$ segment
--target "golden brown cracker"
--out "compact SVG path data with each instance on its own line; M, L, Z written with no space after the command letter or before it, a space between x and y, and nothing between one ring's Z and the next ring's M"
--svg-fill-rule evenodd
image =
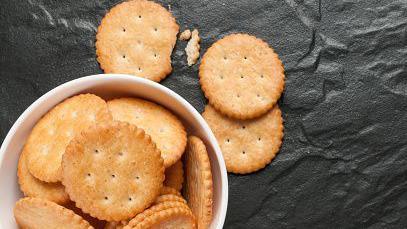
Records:
M190 211L189 206L184 203L177 201L168 201L164 202L153 205L149 208L142 212L137 215L127 223L128 227L134 227L138 224L142 222L144 219L157 212L172 208L182 208L186 209Z
M60 182L50 183L44 182L38 179L31 175L32 174L28 171L27 162L27 151L23 151L20 156L18 164L17 172L19 185L21 190L25 196L30 197L35 197L49 200L56 203L61 204L65 203L69 201L69 195L65 192L65 188Z
M172 71L171 62L171 54L176 42L179 27L170 12L160 5L151 1L139 0L126 1L115 6L107 13L101 22L96 37L96 49L97 59L105 73L118 73L135 75L158 82L164 78Z
M101 220L118 221L130 218L141 212L151 204L159 194L164 180L164 166L160 153L151 139L144 131L131 124L120 122L112 122L107 124L95 126L83 132L74 138L68 146L62 160L63 176L62 181L71 199L86 213Z
M279 150L282 143L283 133L283 121L281 111L277 105L266 114L258 118L250 120L240 120L232 119L222 115L214 109L211 105L207 105L202 115L209 125L218 141L226 164L227 170L230 172L244 174L253 172L261 169L271 162Z
M150 136L160 150L163 158L166 169L180 159L185 149L186 143L186 134L184 126L178 118L165 108L149 101L137 98L121 98L108 101L108 106L112 115L115 120L127 122L133 124L142 129Z
M164 185L170 187L171 187L179 191L182 189L183 181L184 183L184 178L183 165L181 160L179 160L173 165L165 170L165 178Z
M212 106L225 115L238 119L249 119L261 116L271 109L280 97L284 87L284 68L282 63L278 56L268 44L260 39L246 34L231 34L217 41L207 50L202 59L199 71L200 83L205 94Z
M148 228L175 228L192 229L196 229L196 223L195 218L192 214L190 210L185 208L171 208L156 212L149 216L139 223L134 227L125 227L128 228L135 228L139 229Z
M186 205L187 201L181 196L172 194L163 194L165 195L161 195L156 198L155 202L156 204L165 202L170 201L177 201L183 203L185 203Z
M204 143L197 137L191 135L188 139L187 149L184 157L185 163L185 176L186 178L184 191L184 195L194 215L196 216L198 228L208 228L211 222L213 213L213 185L210 161Z
M89 229L93 227L81 217L70 210L50 201L38 198L27 197L19 200L16 204L14 210L14 214L17 224L22 228L43 229L41 228L76 229Z
M61 164L62 156L68 143L75 135L88 128L96 123L110 121L111 116L108 110L106 102L98 96L91 94L82 94L67 99L53 108L39 120L32 130L30 134L23 150L27 151L28 167L31 174L42 181L49 182L56 182L61 180Z

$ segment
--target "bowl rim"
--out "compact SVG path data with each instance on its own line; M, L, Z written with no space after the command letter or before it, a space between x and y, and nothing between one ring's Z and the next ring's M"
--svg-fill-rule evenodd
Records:
M141 84L145 86L152 87L161 91L180 102L197 120L209 137L209 141L213 144L215 154L219 162L222 183L220 211L219 220L215 228L223 228L225 220L228 202L228 182L226 168L223 156L219 145L212 131L209 126L198 111L188 102L182 97L170 89L156 82L140 77L124 74L96 74L82 77L68 81L52 89L41 96L28 106L15 122L9 130L0 147L0 167L2 167L4 161L5 151L15 133L25 120L26 120L36 107L45 102L51 97L55 95L60 91L67 90L83 83L93 83L93 87L99 83L104 83L104 81L108 81L112 78L121 80L130 81Z

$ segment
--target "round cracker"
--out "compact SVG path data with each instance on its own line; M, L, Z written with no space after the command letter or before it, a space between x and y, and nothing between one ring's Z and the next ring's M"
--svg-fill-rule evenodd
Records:
M238 120L229 118L220 114L212 106L207 105L202 115L209 125L218 141L226 164L227 170L230 172L244 174L254 172L263 168L273 159L278 152L282 143L283 133L283 121L281 111L277 105L266 114L258 118L250 120Z
M155 201L156 204L165 202L170 201L175 201L180 202L186 204L187 202L182 196L171 194L166 194L158 196L156 200Z
M172 208L184 208L190 211L189 206L184 203L177 201L168 201L164 202L153 205L152 206L136 216L127 223L128 227L133 227L137 226L137 224L141 223L144 219L152 215L157 212Z
M174 188L175 190L179 191L183 188L182 187L184 180L184 176L183 165L181 160L179 160L173 165L165 170L165 178L164 185L170 187Z
M22 228L39 228L82 229L89 229L93 227L81 217L70 210L59 205L55 203L44 199L27 197L19 200L16 204L14 210L14 214L17 224Z
M197 219L198 228L208 228L212 220L213 208L213 185L210 161L204 143L197 137L191 135L188 139L188 144L185 156L185 171L186 179L184 191L184 195L193 213Z
M160 5L151 1L138 0L134 1L126 1L113 7L105 16L101 22L96 37L96 49L97 59L105 73L115 73L130 74L149 79L157 82L163 79L172 71L171 62L171 54L175 44L179 27L170 12Z
M18 164L17 172L19 185L21 190L25 196L30 197L36 197L49 200L56 203L61 204L67 203L69 200L69 195L65 192L65 188L60 182L50 183L44 182L38 179L31 175L32 174L28 171L27 162L27 151L24 149L20 156Z
M53 108L44 116L37 123L30 134L24 148L28 155L28 167L31 174L42 181L49 182L56 182L61 180L61 160L66 147L70 141L75 135L88 128L96 123L109 121L112 119L107 107L106 102L98 96L91 94L82 94L67 99Z
M160 211L155 212L133 227L125 227L128 228L135 228L139 229L148 228L175 228L192 229L196 229L196 224L195 219L193 215L189 209L183 208L179 208L175 207Z
M112 115L115 120L127 122L141 128L149 135L156 144L164 160L164 166L168 168L180 159L185 149L187 136L183 125L179 119L168 110L161 106L145 100L136 98L121 98L108 101L108 107Z
M284 87L284 68L282 63L278 56L268 44L260 39L246 34L233 34L227 36L213 44L204 55L199 69L200 83L205 94L208 99L210 104L223 114L236 119L249 119L258 117L270 110L280 97Z
M131 124L119 122L112 122L107 124L93 127L73 139L67 148L62 160L63 176L62 181L69 195L79 208L92 216L102 220L117 221L128 219L141 212L151 204L159 194L164 180L164 166L160 153L151 139L144 131Z

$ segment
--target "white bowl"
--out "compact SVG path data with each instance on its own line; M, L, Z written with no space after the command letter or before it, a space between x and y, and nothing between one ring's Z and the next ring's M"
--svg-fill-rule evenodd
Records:
M0 149L0 228L17 228L13 214L14 203L23 196L19 189L17 178L17 166L19 155L29 133L38 120L50 109L65 99L74 95L88 92L93 93L107 99L115 97L126 96L136 96L161 104L181 118L189 133L200 137L206 145L211 162L214 188L214 214L211 228L222 228L224 223L227 208L228 196L228 185L226 169L224 162L218 143L210 129L200 114L187 101L177 94L169 89L157 83L141 78L128 75L112 74L86 76L69 82L68 82L57 87L42 96L27 108L14 124L8 133Z

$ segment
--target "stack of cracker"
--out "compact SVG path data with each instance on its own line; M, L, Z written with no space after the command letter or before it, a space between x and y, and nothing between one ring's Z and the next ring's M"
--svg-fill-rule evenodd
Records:
M221 148L228 172L244 174L257 171L268 165L278 152L282 143L283 133L283 122L282 115L277 103L283 91L284 85L284 68L278 56L269 45L260 39L246 34L231 34L213 44L204 55L199 70L200 84L209 102L202 115L208 123L215 135Z
M41 118L32 130L20 156L18 167L18 179L21 190L26 197L19 200L16 204L14 211L16 221L21 228L192 228L206 228L211 224L213 191L211 167L205 144L196 136L188 136L182 123L173 113L159 105L139 98L119 98L107 101L93 94L81 94L68 99L57 105Z

